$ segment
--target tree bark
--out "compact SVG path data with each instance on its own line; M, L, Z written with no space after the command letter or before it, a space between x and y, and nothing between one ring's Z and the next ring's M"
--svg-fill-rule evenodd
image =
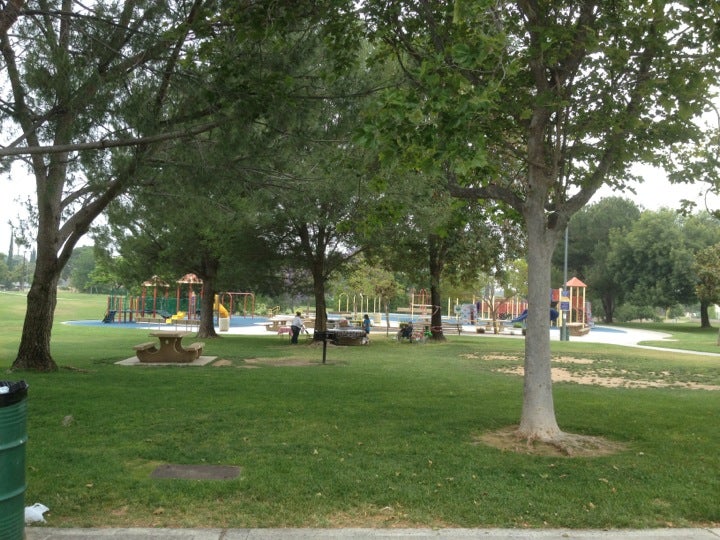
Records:
M705 300L701 300L700 305L701 328L709 328L711 327L709 315L709 302Z
M198 330L197 336L204 338L214 338L218 337L214 325L214 301L216 293L215 288L214 277L203 276L203 294L201 300L200 324Z
M306 261L310 263L310 267L313 283L313 291L315 302L316 313L315 324L315 330L322 332L327 331L327 312L325 296L325 283L328 277L326 267L327 231L321 228L315 236L311 235L310 226L306 223L302 223L297 226L297 233L300 239L300 243L301 251Z
M429 248L430 297L431 309L431 319L430 323L431 329L432 339L436 341L446 341L443 331L442 322L441 297L441 289L440 287L444 256L441 244L442 240L435 235L431 235L428 242Z
M59 278L59 272L54 270L54 264L46 258L38 258L35 269L33 280L27 296L27 306L22 335L17 357L12 365L12 370L29 370L41 372L50 372L57 371L58 367L50 352L50 345L52 329L57 298L57 286Z
M316 311L315 328L319 331L325 331L327 328L327 312L325 294L325 284L323 276L313 276L314 282L314 287L313 287Z
M601 298L604 310L604 322L608 324L612 324L613 322L615 304L614 300L614 296L610 294L604 294Z
M18 19L21 11L25 4L25 0L9 0L3 7L2 11L0 13L0 34L5 34Z
M546 228L544 209L542 203L529 207L525 215L528 234L528 314L525 344L524 377L524 394L520 424L518 432L520 436L529 440L553 440L558 438L562 433L556 421L552 387L550 338L549 333L549 312L551 288L551 257L558 235Z

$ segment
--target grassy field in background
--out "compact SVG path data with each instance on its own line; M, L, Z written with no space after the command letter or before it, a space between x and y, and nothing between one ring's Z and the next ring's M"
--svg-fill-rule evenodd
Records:
M113 363L132 355L132 345L147 340L146 332L129 329L62 325L63 320L102 318L105 297L60 293L51 349L61 371L53 374L7 373L17 351L25 307L25 297L0 293L0 378L29 382L26 504L40 502L49 507L48 526L279 527L401 526L614 528L713 525L720 523L720 477L719 391L689 389L667 384L720 388L720 358L577 342L553 342L553 354L567 379L597 383L557 382L554 393L558 422L568 432L600 436L627 444L627 450L611 456L592 458L541 457L495 449L478 443L479 434L518 423L522 398L522 377L513 374L522 364L523 340L485 336L450 336L445 344L401 345L376 332L369 347L328 347L326 365L321 364L322 348L315 345L292 346L277 336L228 336L206 341L205 353L226 361L222 367L123 367ZM160 464L215 464L241 467L241 476L229 481L158 480L149 475ZM653 328L673 334L672 347L705 349L717 336L717 330L699 332L679 325ZM620 379L626 386L603 385Z

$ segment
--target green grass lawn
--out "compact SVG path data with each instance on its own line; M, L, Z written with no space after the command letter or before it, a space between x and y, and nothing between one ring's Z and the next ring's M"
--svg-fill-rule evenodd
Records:
M523 378L505 372L521 366L523 340L473 336L450 336L446 344L397 344L376 331L369 347L329 347L327 365L321 365L322 347L307 345L291 346L276 336L226 336L206 342L205 353L228 361L224 367L123 367L113 363L132 355L131 345L146 340L146 333L109 327L78 327L59 324L61 320L103 317L104 298L61 293L52 351L61 369L55 374L5 373L2 378L29 381L26 504L41 502L51 509L46 516L49 526L292 527L391 526L612 528L717 525L720 521L720 462L718 420L720 391L648 386L649 382L720 386L720 358L572 342L553 342L553 353L571 375L643 382L638 388L560 382L554 386L558 423L568 432L602 436L628 445L624 452L597 458L542 457L495 449L476 442L480 434L519 422ZM149 475L160 464L221 464L241 467L241 476L229 481L157 480ZM0 369L11 366L21 333L24 297L0 295ZM672 346L695 339L681 335Z

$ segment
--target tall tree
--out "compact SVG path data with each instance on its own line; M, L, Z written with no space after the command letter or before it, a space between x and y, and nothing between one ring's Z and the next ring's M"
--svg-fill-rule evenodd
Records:
M584 208L574 215L568 226L568 256L569 275L575 275L588 285L588 295L594 298L599 297L602 304L605 322L612 323L614 310L622 295L621 284L616 275L608 266L608 252L610 248L610 230L628 231L640 216L640 209L630 200L618 197L608 197ZM555 267L562 268L564 251L557 249L553 260Z
M288 290L295 293L310 292L314 298L316 311L315 328L324 332L327 320L325 291L328 280L362 250L368 225L367 218L378 201L367 192L373 158L367 150L351 140L358 123L359 97L365 95L373 81L372 74L360 60L345 66L337 73L331 68L336 62L336 51L329 47L321 35L311 31L309 35L316 38L299 43L295 54L303 52L292 72L296 91L289 96L286 104L267 117L268 130L276 135L268 146L272 154L263 157L267 186L261 192L274 223L267 227L263 237L284 256L288 266Z
M706 211L703 211L696 214L684 217L682 221L682 229L686 244L693 254L696 260L700 253L707 248L715 245L720 235L720 221L712 214ZM710 323L709 310L711 303L716 301L707 294L707 289L696 286L695 290L697 298L700 303L700 324L702 328L710 328ZM700 277L696 272L694 277L697 283L701 283ZM696 267L693 267L694 272Z
M551 355L547 319L551 256L572 215L585 205L604 182L619 187L630 179L625 170L631 161L663 161L665 147L698 135L692 119L699 112L720 68L715 7L693 3L692 8L676 2L632 0L618 4L591 0L578 3L557 0L541 3L532 0L463 2L366 0L366 17L373 35L395 53L407 77L407 84L387 93L372 128L383 135L380 142L410 157L412 166L427 170L447 169L453 194L471 200L491 198L505 202L522 216L527 234L529 283L524 396L518 436L564 444L574 439L560 430L555 415L550 364Z
M3 131L6 147L0 150L2 155L26 155L28 167L35 179L37 203L37 262L28 298L23 334L13 368L49 371L58 369L49 350L59 276L75 245L106 206L135 180L141 165L152 153L155 147L149 143L171 125L180 105L177 100L168 108L172 87L180 67L193 26L201 16L204 6L213 2L202 0L182 0L160 3L143 0L127 0L120 2L95 1L89 7L71 0L44 0L20 10L11 35L5 25L0 25L0 52L4 61L6 83L0 114L13 128ZM98 174L102 161L109 161L108 154L92 155L80 153L81 149L111 147L119 138L124 145L130 140L141 142L131 151L117 153L115 159L124 164L112 175Z
M203 281L198 337L216 337L214 326L214 300L219 291L247 290L258 284L259 274L271 270L274 256L261 239L263 209L253 205L251 192L260 187L251 180L247 163L240 165L237 161L237 144L245 140L254 127L240 118L230 132L215 130L193 141L170 145L157 155L152 172L143 184L132 189L122 198L112 204L108 213L112 242L118 246L127 287L136 286L156 273L174 279L192 272ZM242 152L251 152L253 146L246 141Z
M442 296L443 282L456 283L473 281L481 272L500 273L505 259L515 257L522 242L522 234L518 234L514 224L497 205L485 204L467 205L448 195L436 178L417 178L416 174L396 176L394 191L400 190L397 200L402 202L400 208L402 215L393 228L384 230L386 237L381 246L386 261L391 267L412 277L414 282L429 287L432 310L430 323L432 339L440 341L444 339L442 320Z
M635 305L659 307L666 310L675 305L700 301L701 327L710 327L708 307L713 300L708 287L697 286L708 279L706 274L702 279L696 273L698 256L705 249L715 244L720 232L720 223L711 215L705 212L690 216L683 216L669 209L664 209L656 212L645 211L632 227L624 232L618 231L611 235L610 248L606 256L606 263L610 271L622 285L626 298Z
M283 96L299 86L287 87L284 69L293 56L292 42L283 40L301 20L307 30L314 24L330 30L318 34L337 51L336 58L339 65L354 54L354 48L345 46L353 32L343 32L343 20L353 15L345 0L307 0L288 4L248 2L219 3L214 0L174 0L160 3L149 0L99 0L88 5L68 0L37 0L37 9L20 10L18 21L10 7L22 8L24 1L5 3L0 22L0 45L10 89L0 113L15 123L13 132L3 132L9 142L0 152L0 156L25 156L36 180L38 263L28 301L28 309L19 351L13 368L51 371L57 368L49 350L58 275L77 242L108 204L145 176L144 168L165 141L197 135L225 123L226 118L258 116L258 103L267 106L268 96Z
M683 233L681 218L676 212L666 209L655 212L645 211L637 222L627 231L617 230L611 231L611 247L607 255L609 269L621 284L625 292L625 298L633 304L657 307L667 310L679 303L686 303L694 298L694 289L695 279L692 270L693 252L687 244Z
M720 243L707 247L701 250L696 254L693 266L694 271L697 277L697 281L695 288L697 296L701 304L701 308L705 305L705 310L701 310L701 328L711 327L707 308L710 304L720 302ZM720 331L718 337L718 344L720 344Z

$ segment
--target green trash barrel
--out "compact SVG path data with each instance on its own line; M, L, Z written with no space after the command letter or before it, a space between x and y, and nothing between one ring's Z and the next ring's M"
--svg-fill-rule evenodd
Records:
M24 381L14 382L0 381L0 537L4 540L22 540L24 533L24 496L26 487L25 478L25 446L27 439L27 385Z

